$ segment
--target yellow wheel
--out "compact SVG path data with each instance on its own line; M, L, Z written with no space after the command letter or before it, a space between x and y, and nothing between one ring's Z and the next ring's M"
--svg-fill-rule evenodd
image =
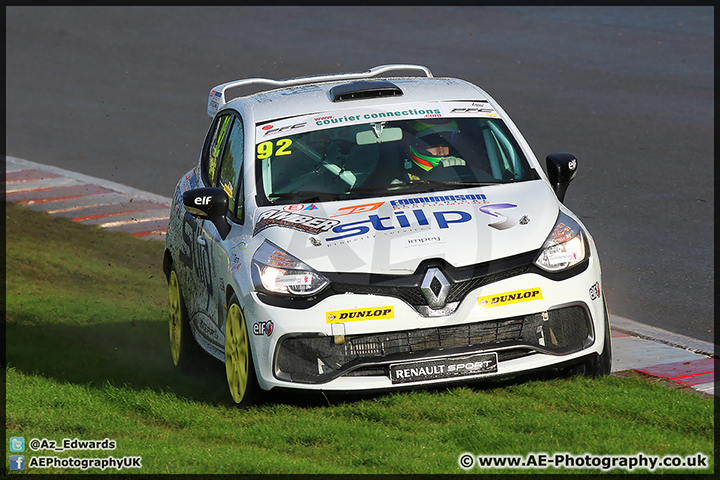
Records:
M190 329L187 312L176 271L172 269L168 278L169 323L169 334L172 360L174 365L180 369L186 369L200 348L195 342Z
M180 291L176 273L173 269L170 274L168 285L169 289L169 328L170 340L172 359L175 366L178 366L180 355L180 347L182 339L182 319L181 306Z
M233 297L228 308L225 333L225 361L227 380L231 395L236 404L243 406L251 404L257 389L257 384L250 349L250 342L244 316L235 296Z

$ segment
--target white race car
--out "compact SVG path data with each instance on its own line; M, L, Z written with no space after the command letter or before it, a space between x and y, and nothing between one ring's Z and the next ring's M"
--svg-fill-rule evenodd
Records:
M578 161L569 153L547 155L547 177L523 136L499 105L481 88L456 78L435 78L425 66L385 64L363 72L277 80L252 78L219 85L210 92L207 109L212 121L197 165L180 180L175 191L167 235L164 268L169 283L171 352L176 367L192 363L197 345L225 364L230 392L235 404L249 405L260 391L279 387L324 391L366 391L467 382L549 368L595 376L611 372L611 339L596 245L582 223L562 203L566 188L575 175ZM232 89L251 86L262 91L234 98L227 96Z

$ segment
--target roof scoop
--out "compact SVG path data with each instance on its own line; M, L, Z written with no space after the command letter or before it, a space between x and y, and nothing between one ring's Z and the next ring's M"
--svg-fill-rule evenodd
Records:
M357 81L351 83L339 85L332 87L329 92L333 102L338 102L363 99L384 97L399 96L403 95L402 90L396 85L387 81Z

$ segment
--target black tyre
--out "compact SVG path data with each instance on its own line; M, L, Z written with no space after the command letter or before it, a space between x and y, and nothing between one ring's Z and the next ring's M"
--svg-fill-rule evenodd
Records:
M591 376L602 376L611 374L612 362L612 348L611 331L609 321L609 315L605 299L604 301L605 329L605 342L603 350L598 359L594 374Z

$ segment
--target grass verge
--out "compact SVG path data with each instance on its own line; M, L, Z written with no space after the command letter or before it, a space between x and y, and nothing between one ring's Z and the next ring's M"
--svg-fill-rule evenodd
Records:
M707 470L658 469L668 473L712 473L714 469L713 401L636 376L532 380L523 382L503 381L469 387L416 391L351 399L317 396L273 395L270 402L242 411L230 406L222 364L208 358L190 375L174 371L169 354L166 319L166 285L161 269L163 242L140 240L126 234L110 233L8 204L6 211L6 304L6 442L11 437L46 439L116 440L115 451L25 451L27 463L31 457L88 458L140 456L142 467L121 473L406 473L464 473L457 460L464 451L479 455L525 455L531 452L609 455L695 455L698 451L710 457ZM482 471L476 468L468 473L600 473L591 469L496 469ZM79 468L47 468L32 473L79 473ZM89 473L114 473L118 470L90 468Z

